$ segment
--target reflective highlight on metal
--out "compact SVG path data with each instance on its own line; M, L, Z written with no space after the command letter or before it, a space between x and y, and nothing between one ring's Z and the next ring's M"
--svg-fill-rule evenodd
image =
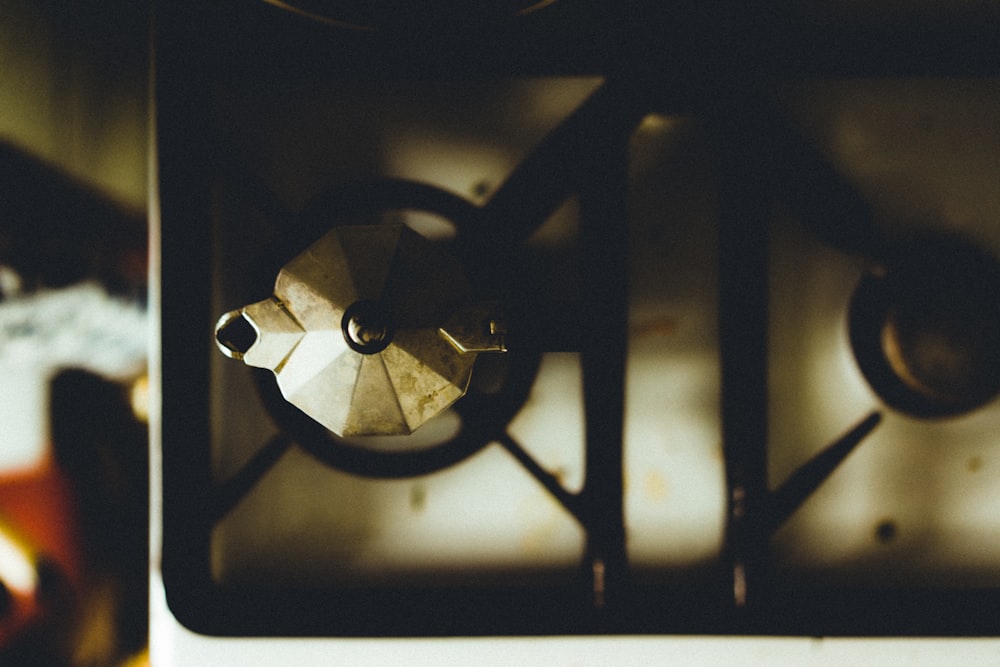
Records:
M503 317L501 304L493 302L473 303L452 315L438 331L459 353L502 352L507 351L505 339L507 327Z
M505 351L498 305L473 303L471 287L458 260L403 224L336 227L281 268L271 297L222 315L215 328L217 346L226 356L274 373L283 398L339 436L408 434L445 410L466 393L477 352Z

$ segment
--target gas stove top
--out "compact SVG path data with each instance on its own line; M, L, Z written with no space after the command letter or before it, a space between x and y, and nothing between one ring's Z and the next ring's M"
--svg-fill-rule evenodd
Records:
M501 8L458 24L445 15L343 14L337 4L246 3L234 10L180 3L158 16L157 101L162 270L163 573L168 602L180 622L202 633L229 635L413 636L629 633L845 635L994 634L1000 576L996 435L1000 430L999 291L1000 83L974 14L931 30L920 20L894 27L721 3L697 10L674 4L617 9L593 3ZM327 384L291 392L285 368L320 358L296 337L291 355L251 365L252 341L265 341L257 303L306 322L278 275L299 275L307 254L360 283L386 253L372 238L411 243L413 259L387 279L419 308L453 293L486 305L504 348L463 357L472 371L445 384L463 389L423 422L362 435L363 411L416 400L385 360L380 383L357 371L345 385L348 418L333 424ZM406 342L402 330L359 339L349 313L335 308L334 338L362 368ZM250 343L215 326L251 321Z

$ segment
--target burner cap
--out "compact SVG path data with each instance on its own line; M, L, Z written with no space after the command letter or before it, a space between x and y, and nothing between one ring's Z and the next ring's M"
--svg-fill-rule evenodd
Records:
M940 417L958 415L985 404L1000 391L1000 267L992 256L965 242L941 235L914 238L898 245L885 263L869 271L860 282L852 302L850 316L851 341L860 367L871 386L891 407L918 417Z

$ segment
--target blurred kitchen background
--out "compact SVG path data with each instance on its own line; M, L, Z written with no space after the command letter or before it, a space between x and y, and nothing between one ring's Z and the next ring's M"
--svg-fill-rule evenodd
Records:
M118 0L0 0L0 375L0 665L102 666L145 663L148 619L148 441L145 422L147 204L149 3Z

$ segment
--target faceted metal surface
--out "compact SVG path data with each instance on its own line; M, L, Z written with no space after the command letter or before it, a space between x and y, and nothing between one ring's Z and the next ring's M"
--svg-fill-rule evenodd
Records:
M408 434L441 412L466 393L477 351L463 351L441 327L457 318L465 330L479 325L462 321L461 313L483 313L483 308L470 308L471 288L457 260L403 224L336 227L284 266L277 276L272 297L223 315L216 327L216 339L223 353L253 366L272 370L284 398L334 433L342 436ZM231 329L248 324L253 330L242 350Z

